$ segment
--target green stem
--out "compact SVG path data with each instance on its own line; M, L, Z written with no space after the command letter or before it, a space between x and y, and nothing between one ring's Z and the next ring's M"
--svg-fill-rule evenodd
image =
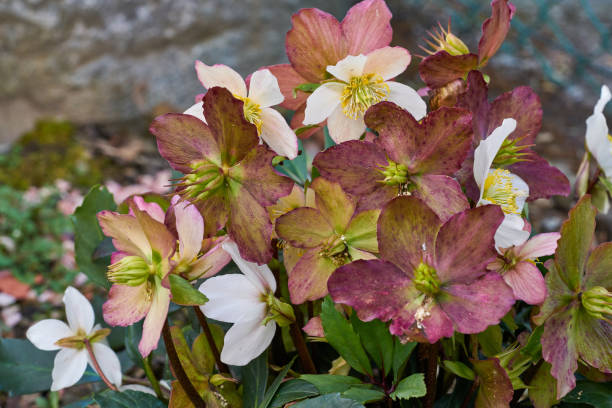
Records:
M145 374L151 385L157 397L161 400L166 400L163 394L158 380L154 374L150 362L150 355L142 359L143 363L143 367L145 372Z

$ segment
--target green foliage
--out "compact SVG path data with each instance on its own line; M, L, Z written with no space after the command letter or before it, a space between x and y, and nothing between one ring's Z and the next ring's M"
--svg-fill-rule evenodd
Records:
M268 377L267 350L247 365L242 369L243 393L243 407L258 407L264 400L267 384Z
M302 142L298 139L298 148L301 153L297 157L292 160L285 160L280 164L275 166L275 169L281 173L288 176L294 181L299 184L303 186L306 182L310 180L310 176L308 172L307 165L307 159L306 154L303 148Z
M397 382L401 377L401 375L413 351L417 344L416 342L411 342L402 344L398 338L394 338L393 361L393 365L394 381Z
M451 361L447 360L442 363L446 369L456 375L462 378L470 380L475 380L475 374L473 370L463 363L459 361Z
M49 288L57 292L62 292L72 281L77 272L64 266L61 261L65 251L61 240L68 240L72 232L72 226L69 218L57 209L57 204L60 199L59 193L51 188L41 195L39 202L29 202L24 199L23 193L8 186L0 186L0 254L0 270L4 269L8 270L18 279L38 289L44 289ZM43 279L36 279L40 275Z
M392 366L394 350L394 343L393 338L388 329L385 323L379 320L375 320L368 322L363 322L357 318L356 314L351 315L351 324L359 336L363 345L370 356L379 368L383 371L385 376L390 372Z
M170 287L172 295L172 301L177 304L185 306L202 305L208 301L208 298L194 287L190 282L175 274L170 274L169 277Z
M331 408L364 408L364 405L355 401L354 400L342 397L340 394L336 393L334 394L330 394L324 395L314 398L305 400L297 403L291 407L296 408L318 408L322 407Z
M569 394L563 398L563 402L574 404L587 404L596 408L612 408L612 383L598 383L587 381L577 381L576 387Z
M289 380L281 384L276 394L270 403L269 408L279 408L290 402L319 395L318 389L312 383L299 379L292 379L294 380Z
M118 392L110 390L107 390L94 395L93 400L102 407L107 408L131 408L138 407L161 408L167 406L155 397L146 393L129 390Z
M420 397L425 396L427 392L426 387L424 380L424 375L421 373L417 373L403 379L397 386L394 392L390 394L390 397L394 399L405 399L416 398Z
M267 390L264 396L264 398L260 406L261 408L265 408L269 407L271 403L273 398L280 386L282 381L293 364L297 356L296 356L281 370L273 382Z

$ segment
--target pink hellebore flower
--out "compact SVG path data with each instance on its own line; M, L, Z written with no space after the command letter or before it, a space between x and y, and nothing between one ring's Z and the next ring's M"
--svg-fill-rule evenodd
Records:
M268 69L262 69L253 73L250 78L248 93L246 83L238 73L228 66L220 65L209 66L197 60L195 66L199 80L207 88L220 87L228 89L234 97L244 102L244 115L247 121L255 125L259 136L278 154L291 159L296 158L298 150L297 137L280 113L270 107L279 104L285 99L279 88L277 80ZM203 107L203 102L199 102L183 113L195 116L205 122Z
M337 143L359 139L366 129L364 114L369 107L381 101L388 101L393 102L413 115L417 121L426 115L426 104L416 91L410 87L390 80L403 72L410 62L411 57L408 51L400 47L384 47L373 51L365 55L349 55L334 65L327 66L327 72L332 74L334 78L318 87L308 98L305 112L304 125L312 125L320 123L327 119L327 123L331 138Z
M512 288L515 298L534 305L540 304L545 300L547 292L544 278L534 261L539 257L554 254L560 234L555 232L539 234L531 238L523 244L502 250L502 254L494 261L487 266L487 269L500 273L506 284Z

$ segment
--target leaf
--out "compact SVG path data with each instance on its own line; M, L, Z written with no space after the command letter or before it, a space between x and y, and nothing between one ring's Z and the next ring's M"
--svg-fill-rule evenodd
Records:
M449 360L443 362L443 364L446 369L459 377L469 380L475 380L475 374L473 370L463 363L459 361L447 361Z
M206 375L212 374L215 364L215 359L211 348L205 333L201 333L194 339L192 346L192 353L195 364L200 372ZM213 338L218 350L222 350L223 346L224 332L220 326L209 323L209 327L213 336Z
M329 295L322 303L321 319L326 338L331 346L357 371L363 374L372 374L372 369L368 358L361 344L360 339L349 322L335 309L334 304Z
M117 391L107 390L94 395L93 399L102 407L107 408L132 408L137 407L160 408L167 406L155 397L149 394L132 390L128 390L119 392Z
M336 145L336 144L330 136L329 133L328 127L326 125L324 128L324 134L325 138L324 147L325 150Z
M576 388L573 389L567 396L563 398L563 402L573 403L588 404L596 408L612 408L612 383L609 382L605 383L599 383L583 380L577 382Z
M382 389L373 385L367 384L363 384L359 386L352 386L346 391L340 395L345 398L349 398L362 404L376 402L381 400L385 398L385 394Z
M305 398L319 395L318 389L312 384L304 380L298 379L292 379L281 384L276 394L270 403L269 408L279 408L290 402L291 402Z
M548 408L555 404L556 400L556 391L557 381L551 374L551 365L544 360L537 370L530 383L529 384L529 388L528 395L535 408Z
M304 83L297 86L292 90L294 98L297 97L298 91L301 91L307 93L311 93L315 91L321 84L319 83Z
M103 287L109 288L110 284L106 277L107 266L110 264L110 257L94 258L94 255L105 238L100 227L96 216L99 211L106 210L115 210L116 205L112 196L105 187L97 186L93 186L85 197L81 206L76 209L72 217L75 231L75 258L80 270L87 275L90 280Z
M491 357L501 352L502 350L502 332L500 326L496 325L490 325L486 330L482 332L477 334L478 341L481 347L482 353L487 357Z
M329 394L310 399L305 400L292 405L292 408L319 408L323 407L328 408L365 408L363 405L351 399L343 398L338 392L333 394Z
M314 124L312 125L303 126L294 130L294 131L297 137L298 136L306 131L315 128L317 128L321 125L315 124Z
M291 178L295 182L303 186L306 182L310 180L307 167L307 159L306 154L303 148L302 141L298 139L298 148L301 153L295 158L291 160L284 160L281 165L275 166L275 169Z
M275 379L266 392L263 401L260 405L261 408L267 408L270 404L280 385L282 381L293 364L297 356L295 356L279 373Z
M397 386L394 392L390 394L390 397L395 400L398 399L405 399L416 398L420 397L425 396L427 392L426 387L424 380L424 374L420 373L417 373L403 379Z
M541 358L541 349L542 351L541 339L543 332L544 326L537 326L531 334L525 346L521 349L521 353L532 358L530 359L535 362Z
M362 381L357 378L349 376L334 375L328 374L320 374L316 375L310 374L304 374L299 378L314 385L318 389L321 394L337 393L341 393L348 390L353 385L362 384Z
M170 274L169 277L170 287L172 295L172 301L177 304L184 306L195 306L202 305L208 301L208 298L201 292L194 287L190 282L176 274Z
M505 370L501 366L497 358L492 358L485 360L470 360L478 377L479 387L475 402L475 408L486 408L507 407L512 399L514 392L512 384Z
M267 351L246 365L242 370L243 394L243 401L244 407L258 407L263 402L266 389L268 376Z
M393 357L393 364L394 381L397 382L398 381L411 354L417 344L416 342L410 342L403 345L398 338L394 338Z
M142 356L138 349L138 344L142 336L142 322L138 322L133 324L126 327L124 339L124 344L128 355L132 362L136 364L140 367L143 368Z
M384 376L387 376L391 369L393 360L394 350L394 340L385 323L377 319L367 322L363 322L357 318L356 312L351 315L351 324L359 336L366 350L380 369L384 372Z

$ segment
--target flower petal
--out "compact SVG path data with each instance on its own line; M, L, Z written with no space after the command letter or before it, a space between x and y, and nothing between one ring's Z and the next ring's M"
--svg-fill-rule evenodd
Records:
M182 113L184 114L193 116L197 118L203 122L206 123L206 118L205 120L203 109L204 111L203 102L204 101L201 101L196 103Z
M227 364L237 366L244 366L257 357L268 348L274 336L276 329L276 323L271 321L264 325L258 320L253 320L248 322L236 323L228 330L224 338L224 344L221 353L221 361Z
M156 282L150 308L144 320L142 336L141 340L139 343L138 348L142 356L146 357L157 347L163 326L166 321L170 300L170 290L162 286L160 282Z
M516 127L516 120L509 118L503 121L501 126L497 128L484 140L480 142L474 153L474 178L482 193L482 187L491 167L492 164L502 144L509 134L513 132Z
M329 278L337 267L330 258L320 255L321 247L317 247L306 251L296 264L292 270L288 280L288 286L292 303L297 305L309 300L316 300L321 298L328 294L327 283Z
M146 213L156 221L163 224L165 219L165 214L163 209L157 203L153 202L146 202L143 197L139 196L134 196L132 199L133 203L137 206L137 208Z
M505 118L514 118L517 122L516 129L507 137L511 140L521 138L517 145L529 145L535 143L535 139L541 127L542 119L542 109L539 97L530 87L525 86L521 86L503 94L496 98L490 105L490 109L488 123L488 134L501 125Z
M271 108L263 108L261 112L260 117L263 123L262 126L261 137L271 149L279 155L284 156L291 160L298 156L298 146L297 137L294 132L289 126L281 114L277 111Z
M507 214L497 230L495 234L495 248L508 248L520 245L526 242L529 237L530 233L524 230L524 220L520 215L514 214Z
M607 177L612 177L612 143L608 138L609 132L605 116L603 114L603 109L610 100L612 96L608 87L604 85L601 89L601 95L594 109L593 113L586 121L586 142L588 149L596 159L598 164L604 172Z
M229 90L232 94L243 97L247 97L247 92L246 85L242 77L238 73L228 66L220 64L209 66L198 60L195 63L196 72L199 80L205 88L210 89L214 87L221 87Z
M416 90L406 85L392 81L387 81L386 83L389 87L390 91L386 99L386 100L394 103L411 113L417 121L421 119L427 114L427 106L424 100L418 94Z
M514 13L514 6L507 0L493 0L491 4L492 10L492 15L482 24L482 35L478 45L479 55L478 64L482 66L495 54L503 42L510 28L510 21Z
M259 292L263 294L276 291L276 281L270 269L267 265L258 265L252 262L245 260L241 255L235 242L229 240L222 243L222 248L231 255L233 261L234 261L241 271L254 286L258 288Z
M349 82L354 77L360 77L363 73L367 58L364 54L357 55L349 55L339 61L334 65L327 66L326 70L335 77L345 82Z
M532 237L518 249L517 254L519 258L524 260L529 259L535 259L542 256L553 255L557 247L557 242L560 237L560 233L555 232L551 233L544 233L536 235Z
M151 304L151 298L149 294L149 286L145 284L135 287L115 284L111 286L108 299L103 305L103 315L105 322L112 326L128 326L140 320L146 316Z
M348 54L353 55L370 52L379 48L387 46L391 42L392 34L392 28L390 24L391 13L384 0L365 0L354 5L347 13L341 24L342 31L346 38L348 45Z
M344 235L347 243L351 248L375 253L378 252L377 229L377 221L381 211L379 210L370 210L368 211L362 211L354 215L345 231Z
M324 83L315 90L307 99L303 125L313 125L322 122L328 118L340 104L342 92L344 88L343 84L335 83Z
M416 188L413 194L423 201L428 203L429 206L444 223L452 216L469 208L469 204L458 182L454 179L445 175L437 175L428 174L413 178Z
M141 256L143 258L148 259L151 255L152 250L149 242L140 224L134 216L126 214L120 214L109 211L102 211L97 214L98 220L104 234L113 239L113 244L117 250L133 255Z
M252 74L250 78L248 98L261 107L265 108L277 105L283 102L284 98L283 94L281 93L277 79L268 69L260 69Z
M71 286L69 286L66 290L63 297L68 324L72 331L76 332L80 329L89 334L93 328L95 318L93 309L89 301L78 290Z
M210 300L200 307L203 313L208 317L217 320L231 323L261 319L265 318L266 305L261 298L263 292L255 285L246 276L238 274L228 274L226 275L216 276L205 281L200 285L199 290Z
M576 347L581 360L601 371L608 374L612 373L612 323L591 316L583 307L577 311L575 331L573 332L577 336L576 343Z
M592 251L588 259L582 287L586 289L589 289L595 286L601 286L605 288L612 288L612 273L609 272L612 270L612 242L607 242L599 245Z
M122 375L120 362L116 353L107 345L99 342L92 343L92 346L94 355L103 373L110 382L118 387L120 387L122 383ZM93 367L91 360L89 364Z
M215 239L214 244L199 258L191 264L191 269L186 274L187 279L191 280L211 277L215 275L226 265L231 261L231 257L227 252L222 249L221 244L227 239L227 235L218 239Z
M331 114L328 119L327 124L330 136L335 143L338 144L351 140L358 140L365 131L367 129L362 115L358 115L355 119L348 117L343 111L342 106L338 105Z
M339 184L322 178L318 178L311 184L311 188L315 191L315 203L317 208L323 216L333 228L336 233L341 233L345 231L354 213L356 205L356 199L343 191Z
M570 192L570 184L567 176L557 168L551 165L544 159L532 152L524 158L528 161L516 163L506 168L512 173L520 177L526 182L529 187L529 192L528 201L532 201L541 198L548 198L555 195L567 196Z
M55 319L45 319L36 323L29 328L26 333L27 339L39 349L47 351L57 350L62 348L54 343L63 338L73 336L74 333L67 324L62 321Z
M445 312L438 305L434 305L428 310L428 314L421 323L428 341L432 344L436 343L440 339L444 337L452 337L454 331L453 322Z
M322 215L320 211L316 209L307 207L302 207L291 211L283 215L277 219L275 228L278 236L295 247L302 248L311 248L322 244L324 240L329 239L333 234L333 228Z
M177 203L173 203L174 212L176 220L176 227L179 239L179 252L181 260L190 262L195 259L200 251L204 234L204 221L197 207L186 201L182 201ZM179 196L175 196L172 201L174 201Z
M304 78L289 64L280 64L265 67L276 77L280 91L284 98L281 104L282 107L292 110L296 110L305 104L307 98L310 94L298 90L296 95L293 94L295 88L300 85L309 82Z
M88 360L87 356L87 352L85 349L63 348L55 355L54 364L52 372L52 380L51 391L57 391L61 389L69 387L77 383L83 375L86 369Z
M426 57L419 65L419 73L423 81L431 88L436 88L441 87L454 80L464 78L466 74L477 67L478 61L478 56L474 54L452 56L445 51L439 51L433 55Z
M529 304L536 305L540 304L545 300L547 293L545 281L543 275L535 265L527 261L523 261L516 264L514 268L506 272L502 276L507 285L512 288L515 298L522 300Z
M469 72L466 82L467 84L467 90L462 94L458 96L457 106L468 109L473 115L472 120L474 135L474 140L479 141L485 139L490 132L488 131L489 121L490 105L488 101L488 87L481 72L475 70ZM500 118L498 126L504 118L513 117L512 115L505 115Z
M139 209L132 207L131 209L133 212L150 244L151 248L159 253L164 260L169 257L174 253L176 245L176 239L172 233L167 229L163 222L159 222L154 219L147 213L139 210ZM151 253L146 257L146 259L151 259Z

